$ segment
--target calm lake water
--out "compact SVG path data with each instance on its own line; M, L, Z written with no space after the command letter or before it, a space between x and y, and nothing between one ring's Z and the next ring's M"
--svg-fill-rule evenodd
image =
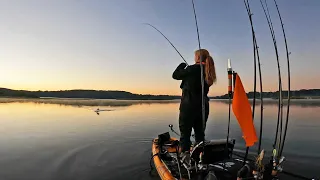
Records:
M178 131L179 102L164 103L138 104L126 106L107 107L98 107L104 109L109 109L113 111L103 111L98 115L88 108L99 108L96 106L92 107L24 102L12 102L10 103L0 103L0 180L24 180L28 179L37 180L95 180L118 179L159 179L156 173L149 174L149 163L151 152L151 140L161 133L169 131L168 124L173 124ZM320 105L311 103L302 105L295 103L291 107L289 128L283 155L287 158L283 169L309 177L320 177L320 112ZM206 139L221 138L226 138L228 103L219 101L210 101L210 113L207 126ZM277 116L277 105L276 102L265 105L264 112L263 141L262 146L269 154L275 133ZM241 152L245 150L241 132L235 119L232 114L231 127L231 137L236 139L236 149ZM256 118L255 125L258 133L260 119ZM256 117L259 117L259 106L257 106ZM256 154L256 149L252 147L251 152Z

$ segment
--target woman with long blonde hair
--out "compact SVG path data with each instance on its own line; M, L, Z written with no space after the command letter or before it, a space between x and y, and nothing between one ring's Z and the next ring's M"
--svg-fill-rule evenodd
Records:
M194 130L196 143L203 141L205 136L202 118L202 97L201 74L201 65L203 66L204 86L205 113L205 122L206 124L209 113L209 100L208 96L209 89L212 84L216 82L216 76L215 67L213 59L209 53L206 49L202 49L195 51L195 57L194 55L195 64L189 66L185 63L181 63L174 71L172 77L177 80L182 80L180 87L182 90L182 96L180 105L179 110L180 110L179 119L179 127L181 134L180 139L180 143L183 157L186 157L186 161L189 161L188 157L190 149L191 143L190 138L193 127ZM201 61L202 58L202 63L200 63Z

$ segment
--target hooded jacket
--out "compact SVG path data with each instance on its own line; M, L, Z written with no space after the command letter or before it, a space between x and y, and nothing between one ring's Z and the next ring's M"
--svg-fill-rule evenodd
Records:
M180 110L200 110L201 112L202 106L202 101L201 94L202 96L201 77L201 69L200 64L196 64L188 66L184 63L181 63L175 70L172 75L173 79L180 80L182 80L180 87L182 90L182 95L181 99ZM207 95L209 91L209 87L205 80L205 66L203 66L204 88L204 94L205 106L208 107L208 103L209 99Z

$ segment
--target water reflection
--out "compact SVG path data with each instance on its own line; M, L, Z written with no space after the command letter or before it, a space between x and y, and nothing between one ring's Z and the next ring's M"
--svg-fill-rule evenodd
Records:
M117 106L109 107L114 111L104 111L98 116L92 111L86 108L97 109L100 105L95 108L87 106L67 106L59 104L48 104L29 102L22 102L0 103L0 147L0 167L0 178L5 177L9 179L118 179L130 177L134 179L149 179L148 173L142 170L147 169L151 150L151 140L159 134L164 132L169 131L168 124L173 124L178 133L179 102L152 103L142 103L126 106ZM319 134L320 120L320 106L310 105L302 107L298 105L292 105L290 112L290 120L284 154L288 158L287 167L297 172L316 174L320 166L320 156L318 152L320 145ZM226 137L228 104L222 101L210 101L210 113L207 126L206 135L208 139ZM273 104L265 103L262 146L269 152L274 139L277 116L277 102ZM244 150L244 142L241 131L235 118L232 113L230 137L236 139L237 149ZM258 109L256 113L255 126L258 131L260 127L260 115ZM256 146L251 148L251 152L256 152ZM109 109L108 106L100 109Z

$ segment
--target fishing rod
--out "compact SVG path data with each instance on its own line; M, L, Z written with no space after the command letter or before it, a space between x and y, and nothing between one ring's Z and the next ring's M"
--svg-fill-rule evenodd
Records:
M281 23L285 44L287 57L288 73L288 104L285 129L283 138L282 143L281 142L282 124L282 110L283 102L281 101L281 115L280 134L279 151L278 158L280 158L282 154L285 141L285 139L287 131L288 120L289 116L290 96L290 65L289 56L290 54L288 50L286 38L282 20L278 6L276 2L276 0L274 0L274 2L276 6L278 14ZM269 26L273 40L276 52L277 57L278 69L280 75L280 70L278 57L276 41L270 14L267 5L266 0L265 0L268 16L265 14L268 21ZM254 43L256 47L258 59L260 77L261 79L260 62L258 52L258 47L256 42L256 38L254 34L253 25L252 28L252 33L254 36ZM306 177L296 174L290 172L282 171L285 174L294 177L302 179L311 179ZM252 22L250 9L249 5L248 0L247 1L247 10L249 15L251 26ZM282 99L281 92L282 91L281 82L281 76L279 76L280 97L279 100L283 100ZM260 140L261 143L261 138L262 128L261 130L262 124L262 116L261 115ZM260 98L262 94L262 86L260 86L261 90L261 91ZM279 162L279 163L284 160L284 158L281 158ZM261 113L263 112L263 108L261 105ZM278 123L277 127L279 124L279 117L278 119ZM262 81L260 78L260 85ZM274 149L275 147L276 141L274 144ZM277 134L278 132L278 126L277 128ZM259 144L259 150L260 148L260 142ZM261 0L260 1L263 7ZM277 137L274 139L277 140ZM265 8L264 11L265 13ZM263 102L262 100L261 103Z
M171 42L162 32L152 25L148 23L142 23L149 26L150 26L159 32L170 44L176 51L187 65L188 65L187 61L186 61L179 51L177 49Z
M278 150L280 150L282 140L282 136L283 120L283 107L282 90L282 83L279 84L279 85L281 84L281 91L279 91L279 101L281 98L281 105L280 110L281 108L280 115L280 127L278 147ZM273 23L272 25L271 17L269 11L268 5L266 0L265 0L266 8L270 22L272 29L275 43L276 41L275 36L273 28ZM280 157L278 152L278 154L278 160ZM280 69L280 67L278 64L278 68ZM280 74L280 78L281 80L281 76Z
M279 135L278 150L280 150L280 146L282 141L281 138L282 138L282 134L283 118L282 120L283 116L283 106L282 91L282 83L279 84L279 85L281 84L281 91L279 91L279 101L281 98L281 103L280 110L281 108L280 115L280 124ZM270 22L272 29L275 43L276 41L275 36L273 28L273 23L272 25L271 17L269 11L268 5L266 0L265 0L266 8ZM278 152L278 158L280 157ZM279 68L280 70L280 65ZM280 78L281 80L281 75Z
M278 14L281 24L284 39L286 51L287 62L288 74L288 93L287 97L288 99L287 106L286 119L284 132L283 141L280 149L279 156L281 157L283 150L284 145L287 132L288 123L289 117L290 97L290 63L289 56L290 54L288 50L287 41L285 33L284 26L277 3L276 4L276 0L274 0L274 1Z
M203 129L203 133L205 130L206 125L205 118L205 113L204 96L204 80L203 73L204 75L203 68L203 64L202 66L203 59L201 53L201 47L200 42L199 31L198 26L196 13L195 9L194 0L192 0L193 9L195 21L197 33L198 43L199 50L200 56L200 61L201 77L202 94L202 113Z
M252 116L253 121L254 121L255 109L255 103L256 87L256 48L255 43L254 43L253 44L254 48L254 90L253 101ZM244 160L244 165L246 161L248 156L249 148L250 147L246 147L246 150ZM244 0L244 2L249 16L250 18L251 14L249 11L248 6L248 1ZM253 41L254 42L254 39L253 37Z
M248 0L244 0L244 4L245 4L249 19L251 27L253 41L254 51L254 77L255 75L254 82L254 93L253 112L253 120L254 118L255 103L256 85L256 61L258 61L259 80L260 82L260 102L261 100L260 107L261 112L260 117L260 133L259 137L258 154L259 154L261 149L262 137L263 118L263 98L262 96L263 92L262 83L261 66L259 52L257 42L253 25L251 9L250 8L249 2Z
M274 161L277 154L276 149L276 145L278 138L278 132L279 134L279 144L278 150L280 147L281 140L282 126L282 109L283 105L282 94L282 90L281 73L279 59L278 51L277 47L276 40L272 23L271 18L267 5L266 0L265 0L266 8L264 6L262 0L260 0L264 13L268 23L271 34L273 41L274 46L276 55L276 59L278 68L278 80L279 88L278 86L279 91L278 110L278 116L277 123L276 134L273 146L273 153ZM280 129L280 133L279 130L279 124L281 120Z

